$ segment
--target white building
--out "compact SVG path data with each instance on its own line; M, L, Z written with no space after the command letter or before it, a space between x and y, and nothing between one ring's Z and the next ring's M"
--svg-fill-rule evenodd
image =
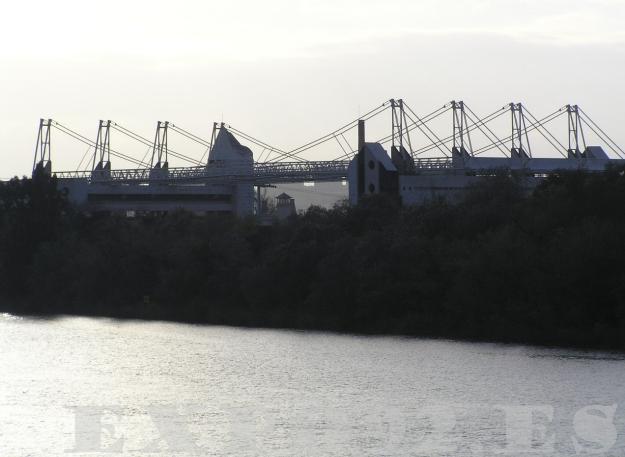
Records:
M59 177L59 188L67 190L70 201L86 212L107 212L133 214L153 212L167 212L183 209L200 214L211 213L228 213L243 217L254 215L253 153L250 149L242 145L238 141L226 128L222 126L211 151L206 169L208 175L225 176L235 175L239 178L229 183L223 179L218 182L199 179L195 182L176 183L172 176L173 171L165 165L156 169L144 170L132 170L134 174L141 173L145 174L145 181L130 179L126 182L122 179L112 180L110 167L106 170L95 169L90 175L79 177ZM161 178L162 182L154 181L155 173ZM249 175L249 181L240 178Z
M365 143L348 167L349 199L351 204L356 204L365 195L384 193L399 196L404 205L420 204L441 197L452 201L459 199L467 188L484 177L499 172L515 172L525 177L524 184L528 189L533 189L546 175L562 170L574 171L579 170L594 172L604 171L609 164L625 165L625 160L610 159L601 147L591 146L578 156L572 154L567 158L531 158L524 154L511 154L512 158L472 157L464 150L454 148L452 159L426 159L414 162L405 150L393 149L391 158L381 145L376 143Z

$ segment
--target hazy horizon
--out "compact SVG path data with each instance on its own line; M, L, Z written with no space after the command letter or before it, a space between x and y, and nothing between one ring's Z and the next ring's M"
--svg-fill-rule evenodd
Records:
M51 117L94 139L99 119L112 119L151 139L156 120L168 120L207 138L213 122L222 120L279 147L292 148L340 126L390 98L404 98L421 115L453 99L464 99L478 114L487 114L512 101L525 103L537 115L547 114L567 103L578 103L621 145L625 143L620 107L625 99L620 83L625 75L625 33L620 29L625 16L625 1L449 1L307 1L240 2L225 3L189 1L173 4L160 1L110 2L95 15L90 4L76 1L45 3L26 1L6 6L0 36L6 45L0 49L2 100L0 139L3 145L1 178L30 173L39 117ZM56 134L52 157L55 169L75 169L86 149L79 143L63 140ZM183 150L187 146L170 139L170 148ZM121 150L139 158L145 149ZM203 150L187 151L199 159ZM332 158L320 152L319 158Z

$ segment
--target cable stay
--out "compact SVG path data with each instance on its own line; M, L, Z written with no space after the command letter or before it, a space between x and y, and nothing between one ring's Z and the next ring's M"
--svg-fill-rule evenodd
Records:
M197 143L210 148L210 142L180 127L179 127L172 123L170 123L169 128L180 134L185 137Z
M528 133L538 129L540 125L544 126L546 124L553 121L565 113L561 110L563 109L559 109L537 121L537 122L530 123L526 130ZM489 151L495 148L495 147L499 148L512 140L512 134L507 136L492 143L493 144L486 145L474 151L474 155L479 155ZM505 106L504 109L508 109Z
M441 144L441 140L430 128L427 123L423 123L417 114L411 109L409 105L405 104L405 106L412 115L416 117L416 121L407 113L408 118L416 124L423 134L427 137L430 142L435 143L431 138L425 131L422 127L425 127L430 134ZM452 152L450 148L445 144L442 145L447 149L448 153L447 153L441 148L440 144L436 147L447 157L451 157Z
M450 104L446 104L441 107L425 116L420 119L420 123L426 123L431 121L439 117L448 112L450 108ZM404 129L406 134L418 128L419 123L412 122L407 125ZM392 141L393 137L393 133L384 137L377 141L378 143L382 144L386 144ZM453 138L450 135L449 139Z
M505 157L509 157L510 152L505 150L500 139L486 123L491 122L506 113L508 107L502 107L501 110L494 112L489 117L494 116L486 122L482 120L473 112L469 106L465 105L465 108L469 111L468 117L486 138L494 144L497 148ZM472 151L474 156L479 153L475 151Z
M91 150L91 146L88 146L88 147L81 159L76 169L80 171L86 171L88 170L87 165L88 167L88 161L86 161L85 160L88 155L90 150ZM84 170L80 167L84 164L82 163L85 162L85 166Z
M537 126L536 130L564 157L568 157L568 150L549 130L544 127L544 123L539 120L526 108L524 108L525 112L527 113ZM546 136L548 135L553 141L553 142ZM557 147L560 146L561 150ZM544 131L547 135L542 132ZM553 143L555 142L558 146Z
M345 138L344 134L340 134L340 135L344 141L347 145L350 151L354 150L353 149L351 145L347 139Z
M145 145L150 147L154 147L154 142L114 122L111 125L111 129L112 128L128 137ZM202 165L202 163L196 159L190 157L175 151L168 147L168 154L192 164L197 165Z
M464 107L473 115L467 114L467 118L473 123L464 129L467 134L476 130L480 130L488 139L490 141L498 141L493 139L479 127L485 126L485 124L495 120L503 115L507 112L506 108L502 108L481 119L480 120L465 102ZM436 148L438 144L430 144L415 151L416 155L420 155ZM452 134L447 137L442 139L440 143L448 143L452 141L454 137ZM493 136L497 137L492 133Z
M213 134L210 141L196 135L174 124L169 124L169 128L183 136L205 147L206 148L199 162L200 164L204 164L206 158L210 153L212 149L215 136L214 130L216 129L215 123L213 129Z
M284 156L295 160L301 162L306 162L307 160L294 156L288 152L270 145L269 144L254 137L242 131L237 129L231 125L223 124L229 131L249 142L263 149L262 156L265 150L269 151L268 156L275 152L279 153L281 157ZM258 161L260 163L260 156ZM264 159L267 161L267 158Z
M504 145L512 140L512 134L501 139L499 139L495 142L491 144L482 147L475 151L475 155L481 154L502 145ZM558 118L562 113L559 110L539 120L543 125L552 121ZM532 123L527 129L528 133L534 130L539 127L536 123Z
M149 146L141 160L143 162L147 163L146 160L149 154L152 152L153 148L152 146Z
M419 124L427 123L437 118L448 111L450 105L447 104L432 112L420 119L420 122L407 122L396 129L394 127L394 132L376 141L376 143L385 144L390 143L395 138L399 136L406 136L411 153L414 153L411 143L409 133L418 128ZM340 156L333 160L344 160L345 156ZM353 150L352 149L352 155L359 151ZM393 104L393 99L387 103ZM395 119L392 124L395 126ZM363 120L369 119L367 118Z
M366 121L375 117L389 109L391 101L390 100L366 113L359 118L346 124L338 129L292 150L287 153L290 156L298 156L304 152L314 148L334 139L337 135L343 135L357 127L359 120L364 120ZM272 162L278 161L282 159L282 157L278 157L272 160Z
M334 136L334 138L339 145L343 152L343 156L346 158L350 158L350 156L349 152L345 148L337 136Z
M491 119L483 118L485 119L475 119L475 116L467 113L466 115L468 120L469 120L473 123L469 127L465 128L465 132L470 133L479 130L488 140L495 143L497 139L493 140L490 135L483 131L480 127L485 127L485 124L492 121L496 119L505 113L505 111L500 111L499 114ZM429 151L436 148L436 145L429 145L417 151L417 155L420 155ZM447 137L442 139L441 141L447 143L451 142L453 139L453 134ZM468 107L465 103L465 106L468 110ZM473 148L470 149L474 152Z
M339 134L341 135L335 137L337 141L343 150L344 154L344 156L337 160L351 160L351 159L355 153L353 148L343 133ZM343 142L347 147L347 149L345 149L339 140L339 136L343 141Z
M580 117L589 128L601 139L602 139L611 150L622 159L625 158L625 151L604 132L581 108L578 108L583 115L583 118L581 115ZM603 135L600 135L597 131L598 130Z
M267 148L263 148L263 149L260 154L258 158L258 162L262 162L265 154L267 152ZM269 154L266 155L269 156Z
M73 130L63 125L56 121L52 120L52 126L56 128L59 131L83 143L92 148L96 148L96 143L88 138ZM111 155L139 166L146 166L147 164L132 157L115 150L111 149L110 152Z

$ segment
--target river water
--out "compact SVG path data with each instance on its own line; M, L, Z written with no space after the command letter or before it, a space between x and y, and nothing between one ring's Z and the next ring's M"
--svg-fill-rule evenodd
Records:
M253 456L397 456L575 455L591 451L605 456L625 456L625 356L612 353L401 338L374 338L317 333L196 326L166 323L121 322L103 319L71 318L39 320L0 315L0 457L108 455Z

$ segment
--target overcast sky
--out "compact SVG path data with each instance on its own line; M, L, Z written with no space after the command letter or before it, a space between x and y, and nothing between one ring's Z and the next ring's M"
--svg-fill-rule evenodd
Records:
M426 113L453 99L464 100L480 113L487 114L511 101L522 101L536 114L546 114L567 103L578 103L620 143L625 143L623 108L625 104L625 0L340 0L206 1L110 0L106 2L22 0L4 4L0 22L0 135L2 163L0 177L30 173L39 117L51 117L93 138L99 119L112 119L151 138L157 120L169 120L208 138L213 121L224 121L280 147L294 147L343 124L391 97L404 98L417 112ZM83 146L57 140L52 163L56 169L75 169L84 151ZM145 150L123 151L139 157ZM200 157L203 151L187 151Z

